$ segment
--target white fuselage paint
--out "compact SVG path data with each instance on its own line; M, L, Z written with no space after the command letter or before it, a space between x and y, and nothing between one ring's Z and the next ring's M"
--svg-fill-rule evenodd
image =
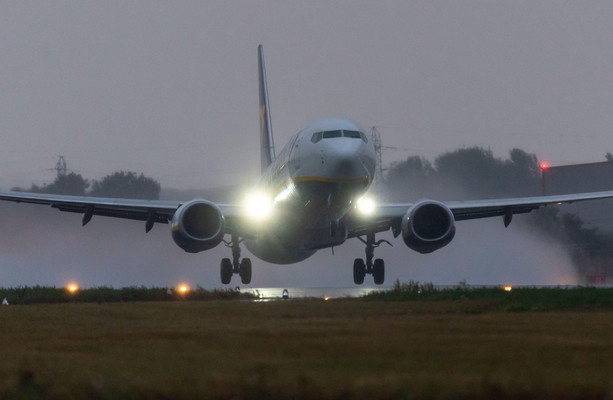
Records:
M274 203L272 217L261 223L257 230L261 232L256 238L248 238L243 242L254 255L268 262L283 264L293 263L306 259L320 249L342 244L347 238L347 233L343 226L343 218L351 208L355 207L357 200L366 193L373 181L375 168L375 150L372 140L357 123L342 118L330 118L310 124L291 138L262 176L259 187L270 195ZM361 137L323 137L319 140L313 139L314 135L323 132L334 132L339 131L360 132Z

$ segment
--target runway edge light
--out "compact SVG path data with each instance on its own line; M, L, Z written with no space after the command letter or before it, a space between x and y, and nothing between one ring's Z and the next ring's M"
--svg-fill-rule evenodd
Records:
M76 293L79 289L79 288L78 284L74 283L71 283L67 285L66 289L72 294Z

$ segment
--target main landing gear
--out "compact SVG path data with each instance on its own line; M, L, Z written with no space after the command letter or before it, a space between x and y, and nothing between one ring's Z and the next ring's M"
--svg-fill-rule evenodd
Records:
M232 235L231 241L227 243L224 239L224 244L232 249L232 261L228 258L222 258L220 268L221 282L224 284L229 284L234 273L240 276L242 284L248 284L251 282L252 272L251 258L244 258L240 261L240 256L241 252L240 247L241 239L240 241L237 235Z
M383 243L392 244L388 241L383 239L375 242L375 233L368 233L366 240L365 240L358 236L358 239L366 245L365 254L366 252L366 260L360 258L354 259L353 272L354 282L357 286L363 284L364 280L366 274L372 274L374 279L375 284L380 285L384 283L385 277L385 263L383 259L375 259L373 263L374 253L374 249Z

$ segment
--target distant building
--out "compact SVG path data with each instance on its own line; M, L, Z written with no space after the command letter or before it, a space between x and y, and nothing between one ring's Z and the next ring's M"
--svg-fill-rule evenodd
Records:
M613 190L613 161L591 163L549 167L543 170L543 192L547 195L577 193L582 192L593 192ZM579 215L587 227L595 227L607 231L613 231L613 199L574 203L566 206L561 211Z

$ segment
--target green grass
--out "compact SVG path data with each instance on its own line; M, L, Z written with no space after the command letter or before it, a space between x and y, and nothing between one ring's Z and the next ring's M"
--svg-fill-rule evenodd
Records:
M576 288L538 288L520 287L508 292L501 288L459 288L437 290L430 284L421 285L415 282L403 284L396 282L393 290L382 292L375 292L363 297L368 300L395 302L445 302L459 311L470 312L481 312L494 311L511 312L534 311L591 310L613 311L613 288L580 287Z
M401 302L410 302L420 304L428 304L427 310L474 313L492 312L561 311L569 310L584 311L613 311L613 288L580 287L576 288L515 288L509 293L500 288L473 288L461 287L437 290L432 284L420 284L416 282L403 283L397 282L392 290L371 293L362 298L366 301ZM251 293L240 293L233 290L206 290L200 287L183 294L174 289L150 287L127 287L118 289L107 287L82 289L75 293L71 293L64 288L33 286L35 287L0 288L0 301L5 298L11 304L68 303L92 302L99 303L105 302L219 300L256 299Z
M455 303L472 300L394 301L343 299L330 301L298 300L269 302L221 301L132 302L23 305L0 307L0 398L96 398L105 399L170 398L174 399L285 398L364 399L427 398L432 399L609 398L613 385L613 313L605 311L526 312L516 313L494 312L470 313Z
M74 293L69 292L66 288L32 286L14 288L0 288L0 301L5 299L11 304L63 303L70 302L116 302L139 301L167 301L188 300L251 299L255 297L248 293L242 293L232 290L207 290L199 287L184 294L173 288L166 288L137 286L116 289L109 287L101 287L81 289Z

